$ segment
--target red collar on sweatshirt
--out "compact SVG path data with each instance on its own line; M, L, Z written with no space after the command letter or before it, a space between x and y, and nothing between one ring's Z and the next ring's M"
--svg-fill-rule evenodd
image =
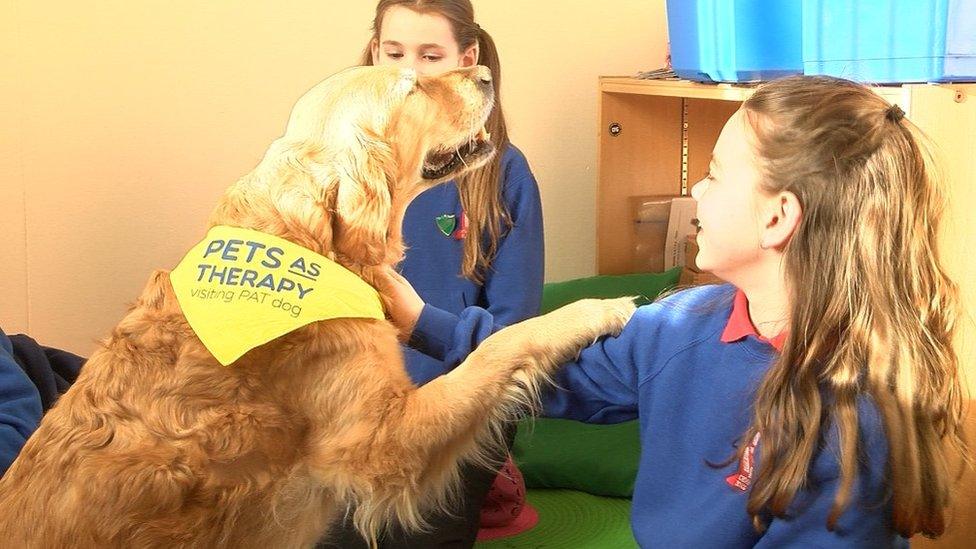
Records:
M759 334L755 328L749 316L747 298L742 290L737 289L734 299L730 316L727 324L720 338L722 342L729 343L740 340L748 336L752 336L761 341L768 343L778 351L782 351L787 334L785 330L772 338L767 338Z

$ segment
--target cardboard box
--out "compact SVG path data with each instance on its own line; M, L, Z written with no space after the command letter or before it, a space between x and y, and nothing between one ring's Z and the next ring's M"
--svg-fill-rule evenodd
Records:
M696 259L699 252L699 247L697 242L696 235L693 233L687 237L685 245L685 264L684 266L696 272L704 272L696 265Z
M631 209L634 226L633 233L633 246L631 262L633 272L659 272L686 265L685 240L689 234L694 234L695 228L690 221L696 216L696 202L688 196L648 195L631 197Z
M675 197L671 202L671 207L665 251L665 260L664 269L667 270L677 266L686 266L686 252L685 245L688 235L696 233L696 228L691 222L696 216L697 203L691 196Z
M694 286L708 284L722 284L726 282L709 272L697 272L686 267L682 271L679 277L679 285L684 286Z
M633 196L631 200L631 206L633 225L633 246L631 254L631 271L636 272L664 272L666 240L671 209L672 196Z

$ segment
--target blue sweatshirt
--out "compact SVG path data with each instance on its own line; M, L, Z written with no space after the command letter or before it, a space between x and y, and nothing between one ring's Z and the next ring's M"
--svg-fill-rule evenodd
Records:
M39 423L42 415L41 399L37 389L30 379L12 357L13 349L10 341L4 332L0 329L0 477L7 470Z
M513 225L500 237L496 254L482 284L477 284L461 274L463 254L462 225L462 209L456 182L451 182L431 188L420 195L410 204L405 214L403 233L407 247L406 256L399 269L426 303L415 330L425 336L411 341L411 346L404 349L407 369L414 381L420 385L448 371L465 358L450 349L456 325L474 311L488 311L491 321L479 325L481 338L505 325L517 322L538 314L541 302L544 264L543 224L538 186L524 155L515 146L510 146L502 153L501 170L503 200ZM466 238L477 237L470 233Z
M730 318L734 288L725 284L682 291L656 303L640 308L619 336L603 339L583 351L577 361L561 368L555 381L560 388L545 395L545 415L595 423L615 423L639 418L642 453L635 486L631 520L635 537L642 547L902 547L908 543L889 528L891 507L886 497L887 444L878 411L866 399L859 402L860 442L863 455L851 502L832 533L825 526L839 480L835 430L825 433L823 447L812 460L808 487L797 495L786 519L773 519L764 534L756 533L746 510L748 490L735 487L730 480L740 468L739 462L728 463L749 423L754 389L777 354L773 346L752 336L725 344L719 339ZM469 315L455 327L452 356L465 356L492 322L487 311ZM755 453L757 464L762 458L761 439Z

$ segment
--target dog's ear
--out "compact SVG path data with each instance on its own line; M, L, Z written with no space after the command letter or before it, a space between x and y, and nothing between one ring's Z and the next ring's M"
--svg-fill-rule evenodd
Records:
M337 218L334 223L335 244L339 252L363 265L375 265L382 262L386 254L386 244L392 212L391 190L394 184L395 172L395 163L391 146L375 135L360 134L360 146L350 148L345 157L336 164L334 175L337 179L335 208Z

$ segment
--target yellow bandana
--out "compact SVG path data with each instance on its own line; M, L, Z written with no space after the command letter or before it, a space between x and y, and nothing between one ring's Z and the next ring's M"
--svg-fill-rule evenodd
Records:
M192 248L170 275L177 298L188 322L201 341L221 364L228 365L250 350L314 321L338 318L385 318L377 291L356 275L328 258L278 237L252 230L225 226L216 226L209 231L205 239Z

